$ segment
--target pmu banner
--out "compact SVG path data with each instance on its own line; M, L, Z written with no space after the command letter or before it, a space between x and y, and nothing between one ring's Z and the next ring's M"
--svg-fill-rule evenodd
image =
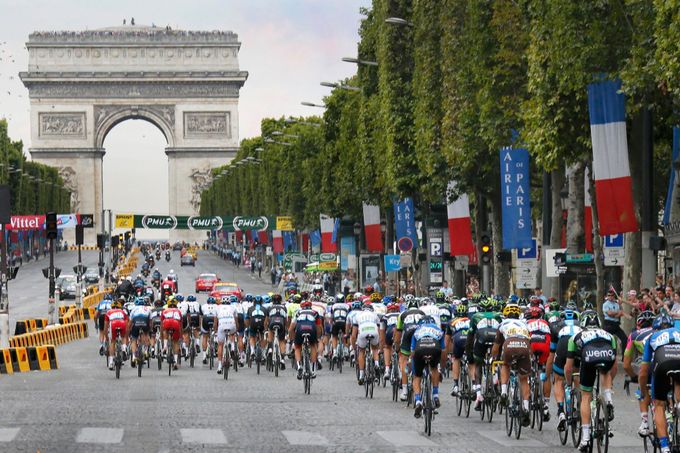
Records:
M529 160L528 150L523 148L507 148L500 149L501 197L503 249L509 250L514 249L527 248L532 246L532 230L530 201Z
M412 199L408 197L403 200L393 203L394 211L394 217L396 229L396 233L397 245L400 251L407 252L418 246L418 240L415 222L415 213Z
M275 219L264 216L254 217L234 216L236 217L210 216L184 216L162 215L146 215L116 214L115 227L128 229L132 228L173 230L178 229L201 230L219 230L223 229L229 232L240 231L266 231L275 223Z

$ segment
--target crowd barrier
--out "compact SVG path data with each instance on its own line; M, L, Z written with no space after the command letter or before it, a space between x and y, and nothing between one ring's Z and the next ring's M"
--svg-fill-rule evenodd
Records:
M88 337L88 325L87 321L79 321L66 324L50 326L35 332L16 335L10 338L10 347L29 347L51 345L57 346L72 341Z
M16 372L41 371L58 369L58 364L55 345L50 344L34 346L18 346L0 349L0 374L12 374Z
M59 306L59 324L68 324L72 323L86 320L94 318L96 311L96 307L92 307L78 308L74 305L67 306Z
M48 324L48 318L31 318L33 319L19 320L16 321L15 326L14 335L19 335L21 334L35 332L46 327Z
M99 248L95 245L82 245L81 248L81 250L99 250ZM72 251L76 251L78 250L78 246L74 245L70 245L69 247L68 245L68 250Z

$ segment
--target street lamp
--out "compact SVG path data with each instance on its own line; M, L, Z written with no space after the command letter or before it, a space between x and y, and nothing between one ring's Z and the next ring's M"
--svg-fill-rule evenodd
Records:
M411 27L413 26L413 23L406 20L402 18L396 17L390 17L385 19L385 22L390 24L399 25L403 25Z
M304 101L300 103L302 104L301 105L310 107L325 108L326 108L326 106L322 104L317 104L309 102Z
M320 123L309 122L305 121L300 121L296 119L292 118L288 118L284 120L286 123L293 124L298 124L316 127L321 127Z
M374 61L362 60L357 58L347 57L343 57L342 60L344 62L353 63L361 65L372 66L378 66L378 63Z
M356 221L353 226L353 232L355 237L356 267L355 265L356 275L357 289L361 288L359 269L360 245L360 239L362 224Z
M344 89L351 91L360 92L361 88L354 86L346 85L338 83L328 82L320 82L320 85L326 87Z

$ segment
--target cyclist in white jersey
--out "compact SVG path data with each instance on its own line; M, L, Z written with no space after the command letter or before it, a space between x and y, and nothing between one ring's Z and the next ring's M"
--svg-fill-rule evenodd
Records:
M223 349L225 341L228 337L235 345L237 352L239 351L239 344L235 340L238 330L238 325L237 304L224 304L224 300L223 303L217 307L216 317L217 331L218 350L217 353L218 360L217 373L222 374L222 365Z
M200 307L201 321L202 348L203 352L203 364L207 364L207 358L208 342L210 334L210 330L214 328L214 322L216 318L218 306L214 297L210 296L207 300L207 302Z
M373 347L372 353L374 361L375 367L379 368L379 354L380 348L378 347L380 337L378 328L379 320L378 315L373 311L373 307L371 301L366 301L362 307L362 311L358 312L353 318L354 333L355 337L355 342L358 348L359 385L363 385L365 376L364 362L365 360L365 351L369 342ZM376 374L376 378L380 377Z

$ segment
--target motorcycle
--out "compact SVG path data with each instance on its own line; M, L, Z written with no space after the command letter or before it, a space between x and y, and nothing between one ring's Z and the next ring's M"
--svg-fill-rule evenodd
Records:
M161 258L161 254L159 250L157 250L155 254L156 258L156 260L160 260Z
M142 272L142 275L146 278L148 278L149 274L150 274L149 269L142 269L141 274Z
M146 261L149 266L149 268L151 268L155 266L155 262L153 256L149 256Z
M169 251L168 250L165 254L165 258L166 262L169 262L171 259L171 255Z
M173 289L171 285L167 284L165 284L162 289L161 292L161 300L166 302L167 298L173 294Z
M158 279L152 279L152 286L157 289L160 289L160 285L161 281L159 277Z

